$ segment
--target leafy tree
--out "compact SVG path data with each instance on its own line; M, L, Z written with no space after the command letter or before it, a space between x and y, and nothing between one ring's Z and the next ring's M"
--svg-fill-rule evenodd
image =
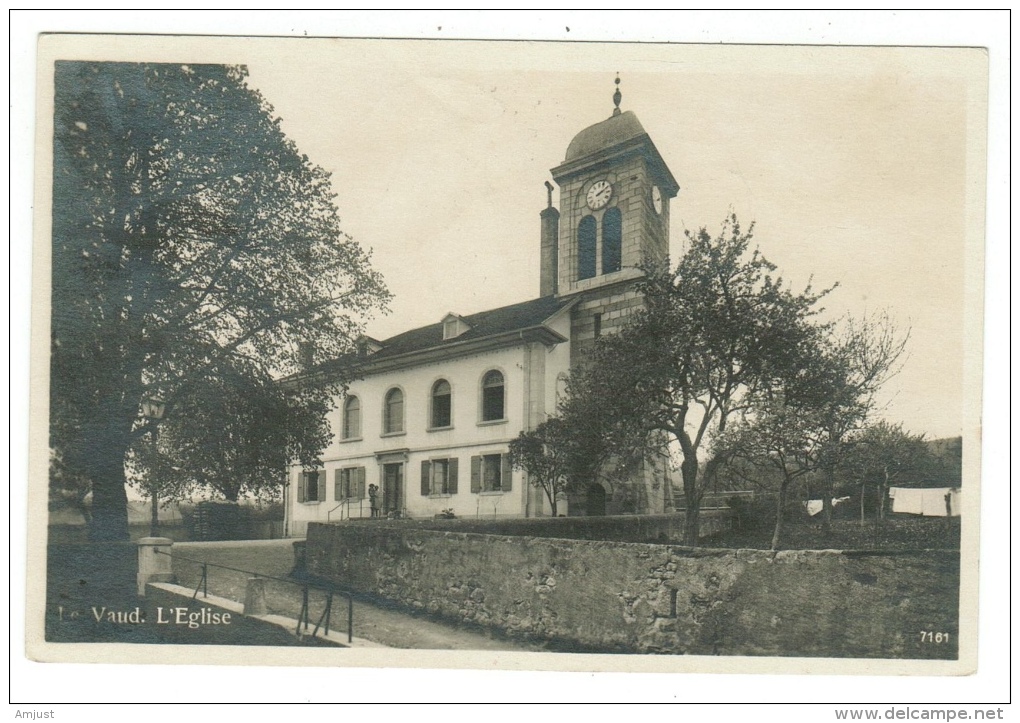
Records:
M886 313L860 319L846 318L825 348L822 361L827 369L829 391L822 410L822 434L818 450L823 492L823 527L828 530L832 517L832 500L835 495L838 470L854 445L854 435L864 428L877 407L877 395L882 386L899 371L901 358L909 339L909 329L902 334Z
M716 440L716 455L731 464L735 461L742 461L764 475L766 479L775 480L776 510L771 549L779 550L790 489L794 482L816 468L815 448L818 443L819 417L815 411L787 403L781 394L769 394L755 403L754 413L746 416L731 426L723 436Z
M932 456L933 468L928 472L930 481L934 486L960 487L962 483L962 437L935 439L927 441L928 448Z
M549 502L552 516L557 517L557 500L568 488L572 471L572 435L560 417L551 417L534 430L521 432L509 445L509 456L514 468L527 472L530 484L542 490Z
M560 406L557 416L551 417L531 431L524 431L510 444L509 453L512 464L518 469L527 471L531 485L543 489L550 504L552 516L557 516L557 499L567 493L580 491L593 482L600 482L610 490L616 491L621 480L626 480L642 458L643 446L635 436L629 435L626 444L621 437L609 439L612 430L605 417L609 410L601 405L590 405L591 399L577 395L569 396Z
M892 486L917 486L923 484L937 464L923 435L910 434L899 424L892 424L883 421L865 428L855 439L852 449L843 462L845 474L858 482L861 496L861 520L864 521L864 502L867 486L872 485L876 495L876 513L879 519L884 518L889 490Z
M53 511L63 508L70 508L79 513L86 524L91 524L91 485L88 478L68 465L60 450L50 449L49 494L49 510Z
M321 423L330 409L330 398L319 393L310 394L308 399L300 402L292 396L301 390L285 390L272 377L259 378L224 369L221 377L207 379L182 398L176 408L176 413L160 426L158 468L172 471L172 478L156 486L178 500L195 491L209 492L233 503L246 496L267 500L279 493L282 475L291 461L300 456L302 445L321 450L328 444L327 428ZM147 450L149 446L144 440L135 449ZM167 483L173 484L173 489L166 490Z
M286 436L277 428L293 417L282 411L282 392L269 390L271 378L300 370L302 344L320 360L350 350L366 316L389 298L363 249L342 233L327 172L311 164L283 134L267 100L246 85L243 67L75 62L57 62L55 73L50 441L63 466L86 478L93 493L91 539L126 539L125 458L152 423L140 418L139 403L143 396L159 396L167 402L163 424L190 432L165 435L166 445L184 436L204 450L229 445L226 421L233 402L216 400L231 384L259 390L251 405L269 404L276 412L265 418L274 444ZM324 426L304 424L286 449L308 466L314 463L326 434ZM310 417L310 393L295 392L288 400L302 419ZM236 401L237 387L227 396Z
M795 482L817 470L823 458L819 453L826 441L825 426L828 421L827 414L833 395L841 389L840 382L844 375L834 373L830 358L823 353L827 327L813 326L808 329L795 363L786 368L785 373L763 378L757 388L748 394L742 409L727 430L713 441L714 456L740 475L747 466L769 481L774 481L773 488L776 494L776 512L771 546L774 551L780 547L790 490Z
M702 460L712 438L724 434L731 419L748 408L753 393L774 377L794 375L804 355L804 347L814 342L817 332L812 320L826 291L816 292L809 287L794 294L774 272L777 268L751 247L752 231L744 232L733 215L714 238L704 229L688 235L689 249L674 270L651 268L640 285L646 308L619 334L603 337L596 346L590 363L575 373L569 393L605 410L605 442L633 450L637 439L647 452L658 443L656 434L679 446L686 513L685 543L696 546L701 498L713 481L725 459L711 452Z

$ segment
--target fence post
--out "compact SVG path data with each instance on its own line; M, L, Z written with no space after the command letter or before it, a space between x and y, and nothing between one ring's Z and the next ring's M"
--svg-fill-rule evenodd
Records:
M137 541L138 550L137 594L141 597L145 597L145 587L150 582L169 582L173 580L171 551L173 543L171 539L160 537L143 537Z

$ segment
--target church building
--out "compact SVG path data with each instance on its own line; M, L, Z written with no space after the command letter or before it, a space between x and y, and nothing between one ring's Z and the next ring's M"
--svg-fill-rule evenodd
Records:
M663 260L668 256L670 200L679 192L677 181L633 112L620 110L620 89L615 90L612 116L579 132L568 145L564 160L550 171L559 189L560 210L553 206L553 186L547 180L548 206L540 212L540 288L537 298L467 316L452 312L433 323L380 341L364 337L359 350L359 377L336 403L329 419L335 438L321 456L322 469L311 471L292 466L285 501L289 535L304 536L308 522L377 516L422 518L451 513L457 517L531 517L551 514L544 491L529 484L526 473L512 468L507 455L510 441L554 415L570 369L585 357L599 335L615 332L643 302L634 284L644 260ZM663 513L671 504L667 469L646 467L631 480L629 490L607 490L594 481L585 492L557 503L558 514Z

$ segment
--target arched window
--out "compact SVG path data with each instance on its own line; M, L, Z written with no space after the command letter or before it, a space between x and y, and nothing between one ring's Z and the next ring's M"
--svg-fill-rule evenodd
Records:
M346 400L343 407L342 436L343 439L356 439L362 437L361 428L361 410L359 397L354 396L349 396Z
M451 426L452 422L451 388L449 383L445 380L439 380L432 386L431 403L431 410L430 427L435 428L442 428Z
M384 433L388 434L400 432L404 431L404 401L403 392L398 388L393 388L385 395L384 416Z
M602 272L604 274L620 271L622 263L622 214L618 208L614 207L607 210L603 218Z
M596 275L596 244L597 226L595 218L589 215L581 219L578 228L578 280L592 278Z
M503 420L505 416L504 391L504 379L502 373L496 370L491 370L484 375L482 385L482 421L489 421Z

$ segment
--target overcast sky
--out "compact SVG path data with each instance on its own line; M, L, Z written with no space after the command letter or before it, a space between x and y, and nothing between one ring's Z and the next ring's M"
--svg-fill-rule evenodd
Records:
M636 113L682 187L672 206L671 254L675 260L684 250L684 228L717 230L730 210L744 223L755 221L758 246L794 285L840 286L825 302L832 315L887 311L911 337L905 367L886 391L887 418L933 436L957 435L962 428L968 124L984 122L979 90L983 57L974 50L874 49L463 42L309 41L249 61L250 83L262 91L282 119L284 130L313 161L332 172L345 230L370 249L394 296L391 315L374 319L367 330L378 339L438 320L448 311L467 314L535 297L538 293L539 211L545 206L545 183L576 132L611 115L614 73L621 72L622 108Z

